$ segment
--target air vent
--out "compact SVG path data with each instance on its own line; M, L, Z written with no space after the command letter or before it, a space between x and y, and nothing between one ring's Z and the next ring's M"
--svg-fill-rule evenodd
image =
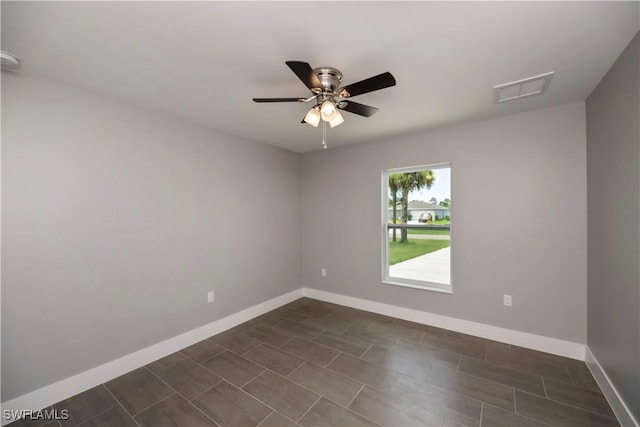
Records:
M527 97L544 93L547 89L554 72L550 72L540 75L512 82L494 86L495 98L496 103L498 103Z

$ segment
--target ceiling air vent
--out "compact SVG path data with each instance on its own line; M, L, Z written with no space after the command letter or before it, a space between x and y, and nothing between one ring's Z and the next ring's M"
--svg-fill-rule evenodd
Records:
M540 75L516 81L494 86L495 98L495 102L499 103L503 102L541 94L545 92L548 87L554 72L549 72Z

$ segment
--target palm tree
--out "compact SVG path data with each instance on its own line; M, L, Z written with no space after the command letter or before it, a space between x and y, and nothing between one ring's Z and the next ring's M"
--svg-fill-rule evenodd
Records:
M393 224L395 224L397 219L397 200L399 187L400 181L401 183L402 174L389 174L389 190L391 193L392 218ZM393 241L396 242L396 228L393 228Z
M403 225L408 223L408 201L409 193L414 190L419 190L425 187L429 190L436 178L432 170L425 170L423 171L412 172L400 174L400 178L397 184L398 188L401 192L402 216ZM407 228L401 230L401 243L407 243Z
M440 205L448 208L449 206L450 208L451 200L449 198L445 198L444 200L439 203Z

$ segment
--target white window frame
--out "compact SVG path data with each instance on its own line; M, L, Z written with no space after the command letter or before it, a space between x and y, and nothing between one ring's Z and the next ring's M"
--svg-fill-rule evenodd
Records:
M446 284L424 281L415 280L389 276L388 248L389 234L388 209L389 190L388 185L388 178L389 174L398 173L406 173L427 170L435 170L445 168L451 169L451 180L453 183L453 166L451 162L431 164L407 167L386 169L382 170L381 176L382 184L381 199L382 203L381 228L382 268L382 283L390 285L406 287L424 290L444 293L453 294L453 261L454 257L453 234L453 227L450 225L450 263L449 267L450 275L450 284ZM449 213L452 225L453 221L452 208L450 206ZM453 193L450 198L453 200Z

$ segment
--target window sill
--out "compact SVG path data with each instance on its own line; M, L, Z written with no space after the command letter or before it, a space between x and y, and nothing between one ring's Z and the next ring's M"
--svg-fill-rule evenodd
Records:
M449 294L453 294L453 290L451 285L447 285L439 284L428 282L422 282L422 284L397 281L392 278L387 278L381 281L384 284L396 286L406 287L410 288L436 292Z

